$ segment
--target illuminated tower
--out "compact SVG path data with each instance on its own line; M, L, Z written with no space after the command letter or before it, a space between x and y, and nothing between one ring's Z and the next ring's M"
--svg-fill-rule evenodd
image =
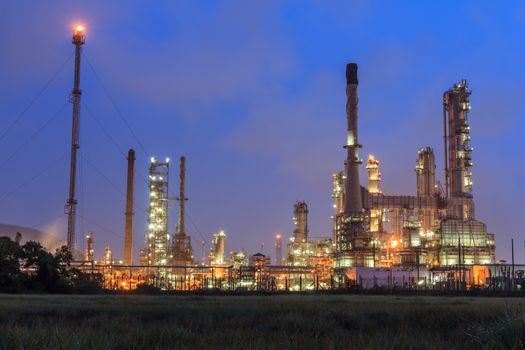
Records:
M334 211L334 215L331 217L333 224L333 236L332 238L335 243L336 237L337 218L343 213L344 199L344 185L345 177L342 171L339 171L332 174L332 197L334 201L333 207Z
M80 89L80 70L81 50L82 46L85 42L85 30L83 26L77 25L73 32L72 42L75 46L75 57L74 86L72 92L73 111L72 114L72 132L70 157L70 173L69 196L65 206L65 211L68 215L67 245L69 252L75 256L75 235L76 213L77 200L75 195L76 191L77 152L79 148L79 127L81 90Z
M294 235L294 243L306 243L308 239L308 208L306 202L297 201L294 205L294 219L295 229L293 233Z
M471 155L472 149L469 144L470 138L470 127L468 121L468 114L471 108L469 100L471 93L468 89L467 80L462 80L444 93L443 100L444 145L445 149L445 169L446 195L450 198L464 198L468 199L472 198L472 179L471 166L472 168ZM448 215L458 219L467 219L471 216L472 208L469 200L463 201L455 201Z
M381 174L379 168L379 162L373 155L369 155L366 168L368 172L368 191L372 194L381 194L380 184L381 180ZM382 231L382 213L381 209L373 208L370 211L370 231L375 233L381 231Z
M210 263L214 265L219 265L224 263L225 242L226 236L225 232L222 230L217 233L213 235L212 241L212 245L210 251Z
M104 254L103 263L106 265L112 265L113 261L112 257L112 253L111 249L109 245L106 245Z
M86 235L86 247L84 253L84 260L89 261L93 261L94 259L93 239L93 233L91 232Z
M275 237L275 246L276 250L275 263L277 265L282 265L283 261L282 260L282 238L281 234L277 233Z
M151 162L149 170L149 200L150 200L148 212L148 227L145 239L146 245L147 265L167 265L169 260L169 244L168 221L168 187L169 165L169 158L164 162L160 162L154 158L151 158Z
M417 162L415 168L417 184L417 197L428 197L435 196L437 192L435 176L435 164L433 148L427 147L419 150ZM418 218L421 223L421 227L425 233L432 230L437 227L435 223L438 214L436 209L422 208L418 210Z
M345 276L345 268L352 266L373 266L373 254L369 247L370 237L366 216L363 209L362 193L359 178L359 166L362 162L357 152L361 146L358 141L358 91L357 64L351 63L346 66L346 88L347 102L346 106L347 122L347 141L344 147L347 152L345 163L343 211L335 217L335 243L334 268L339 277Z
M173 262L174 265L185 265L193 263L193 253L191 243L191 237L185 232L185 202L188 200L185 196L185 175L186 171L185 162L185 158L183 155L180 159L180 176L179 197L177 198L179 202L179 215L177 228L174 237Z

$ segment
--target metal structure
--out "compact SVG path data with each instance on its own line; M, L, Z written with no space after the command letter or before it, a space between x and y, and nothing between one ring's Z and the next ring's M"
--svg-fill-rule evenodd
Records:
M126 199L125 224L124 254L124 263L129 265L133 265L133 222L134 192L134 172L135 152L132 148L128 151L127 162L128 160L127 169L127 176Z
M89 261L93 261L94 259L93 237L93 233L91 232L86 235L86 247L84 253L84 260Z
M305 201L297 201L294 205L294 215L293 219L294 221L295 229L293 233L294 237L294 242L299 243L304 243L308 241L308 207Z
M221 265L225 263L225 256L224 258L225 250L225 244L226 236L225 232L222 230L212 236L212 245L210 249L210 253L209 258L211 265Z
M185 202L188 200L185 196L185 178L186 168L184 155L180 159L180 173L179 196L177 199L179 202L179 215L177 228L173 240L173 256L172 263L175 265L180 265L193 264L194 262L193 252L191 242L191 237L186 233L185 224Z
M74 86L72 92L72 101L73 105L72 120L72 128L70 170L69 196L65 207L65 211L68 215L67 247L71 254L75 254L75 236L76 214L77 199L76 198L76 181L77 159L77 152L79 148L79 136L80 100L81 96L80 83L80 74L81 52L82 46L85 42L85 31L84 27L79 25L74 28L72 42L75 46L75 58L74 81Z
M169 158L164 162L160 162L152 156L149 171L149 197L148 220L148 227L145 238L146 247L144 259L147 265L169 265L170 255L170 236L168 230L168 188L169 166Z
M419 150L417 162L415 167L417 187L417 197L439 197L440 195L438 187L436 183L435 174L435 162L433 149L429 147L426 147ZM438 219L438 209L434 208L420 208L418 211L418 215L423 231L428 232L434 230L439 226Z
M276 247L275 263L276 265L280 265L283 263L282 254L282 238L281 234L277 233L275 237L275 249Z
M364 210L361 186L359 180L359 166L362 162L357 151L362 147L358 140L358 89L357 64L351 63L346 66L346 90L347 102L346 106L347 122L347 141L344 147L347 151L343 183L343 206L342 211L335 215L335 244L334 267L343 279L346 267L353 266L373 266L373 257L370 250L370 233L368 228L369 220Z
M381 176L377 159L371 155L367 161L368 181L368 190L359 185L358 167L360 162L356 152L360 146L357 140L357 66L350 64L347 68L347 155L344 172L337 172L332 175L335 214L332 218L334 222L334 236L335 242L334 267L339 277L348 279L347 267L379 267L402 266L406 267L462 265L467 264L486 264L494 262L495 247L493 234L487 233L485 224L476 220L472 192L470 129L467 116L471 108L469 100L471 94L465 79L444 93L445 192L444 193L435 177L435 162L433 148L427 147L419 149L416 170L417 196L383 194L380 185Z
M472 166L471 157L472 149L469 144L470 138L470 127L468 121L468 114L471 108L469 97L471 94L466 80L462 80L444 93L443 98L444 136L445 143L444 147L446 151L445 156L445 165L446 193L447 197L458 198L472 198L472 174L470 170ZM453 217L459 219L468 219L472 210L468 205L461 205L457 206L453 206L448 214Z

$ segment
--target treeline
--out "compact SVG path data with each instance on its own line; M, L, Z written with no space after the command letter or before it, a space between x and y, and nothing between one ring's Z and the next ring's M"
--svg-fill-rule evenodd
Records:
M7 237L0 237L0 292L16 293L29 292L52 293L93 293L102 291L101 284L71 265L73 258L67 247L63 246L52 253L45 249L38 241L27 241L23 246Z

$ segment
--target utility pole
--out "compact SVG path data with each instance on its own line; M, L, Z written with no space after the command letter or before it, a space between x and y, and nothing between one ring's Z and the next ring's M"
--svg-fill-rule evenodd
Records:
M75 60L74 85L71 96L73 105L72 120L71 156L70 167L69 197L65 206L65 211L68 215L67 247L70 253L74 255L75 253L75 233L76 213L77 199L75 198L76 186L77 152L80 146L79 143L79 134L80 100L81 96L80 83L80 71L81 49L82 46L85 42L85 38L84 34L85 30L84 26L79 25L74 28L72 42L75 46Z

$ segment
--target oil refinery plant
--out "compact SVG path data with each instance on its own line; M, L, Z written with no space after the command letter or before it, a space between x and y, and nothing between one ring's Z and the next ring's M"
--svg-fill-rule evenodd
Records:
M436 163L433 147L425 146L418 150L415 167L416 195L390 194L381 185L380 157L369 155L365 166L359 155L358 110L358 66L352 62L346 66L346 156L343 170L331 175L334 214L331 218L333 230L331 237L311 239L308 224L309 207L305 201L297 201L293 206L294 229L288 240L281 232L275 235L275 255L273 259L261 251L251 255L243 251L226 253L227 234L222 230L212 235L208 255L205 251L205 240L202 236L200 258L195 257L191 237L186 228L186 157L180 157L178 198L170 196L170 159L151 158L148 175L147 227L139 261L133 261L135 152L131 149L128 153L124 231L124 260L115 260L110 247L106 246L102 259L96 261L93 247L94 233L87 233L84 259L78 258L75 264L83 271L100 280L105 288L130 290L142 284L149 284L166 290L193 290L207 288L223 290L307 290L332 289L344 287L433 288L502 287L511 272L507 265L495 264L495 234L488 233L484 223L476 219L472 187L472 151L468 116L471 108L469 100L471 93L464 79L443 93L443 133L444 173L442 184L436 177ZM74 29L75 61L74 86L72 93L73 111L69 196L66 206L68 217L67 247L77 257L75 245L77 151L79 147L80 75L81 50L85 42L85 27L79 26ZM171 233L168 227L170 202L178 201L178 217L176 229ZM359 169L363 166L367 169L368 179L366 188L360 184Z

